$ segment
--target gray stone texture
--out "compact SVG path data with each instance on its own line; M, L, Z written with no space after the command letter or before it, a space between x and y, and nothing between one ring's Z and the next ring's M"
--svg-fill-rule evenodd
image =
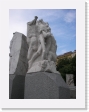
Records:
M9 99L11 99L12 88L13 80L15 76L16 75L9 75Z
M56 42L52 33L51 34L51 29L48 23L43 21L41 18L38 22L37 19L39 17L35 16L34 20L31 20L33 21L27 23L27 42L29 47L28 50L28 56L27 54L28 62L28 69L27 73L38 72L46 72L59 73L56 69L56 67L55 62L57 57L56 53L57 47Z
M35 25L31 25L31 27L28 23L27 26L27 38L31 35L36 34L37 36L38 32L38 27Z
M51 73L43 72L37 72L39 73L34 73L26 74L25 79L25 88L24 95L24 99L70 99L70 91L67 85L62 78L60 74Z
M74 75L72 74L66 74L66 82L68 86L74 86L74 77L73 79Z
M11 41L10 46L10 59L9 70L9 74L20 75L26 75L27 70L28 66L27 61L27 57L28 47L26 38L28 38L26 36L18 32L15 32Z
M21 75L10 75L9 78L9 99L24 99L24 86L25 80L25 76Z
M70 90L70 95L71 99L76 99L76 87L74 85L74 80L73 76L75 75L72 74L66 74L66 83L68 86Z
M70 95L71 99L76 99L76 89L72 90L70 90Z
M76 99L76 86L69 86L70 91L70 95L71 99Z

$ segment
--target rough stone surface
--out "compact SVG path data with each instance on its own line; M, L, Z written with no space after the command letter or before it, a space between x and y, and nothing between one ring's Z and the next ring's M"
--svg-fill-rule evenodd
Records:
M25 80L25 76L21 75L9 75L9 99L24 99L24 86Z
M18 32L15 32L11 41L10 46L10 57L9 70L9 74L20 75L26 75L27 69L28 68L27 59L28 45L27 46L26 36Z
M37 72L39 73L34 73L26 74L25 81L25 88L24 95L24 99L70 99L70 91L67 85L62 78L60 74L51 73L43 72Z
M13 80L15 76L16 75L9 75L9 99L11 99L11 95L12 91Z
M70 95L71 99L76 99L76 86L69 86L70 91Z
M71 99L76 99L76 89L72 90L70 88L70 95Z
M66 82L68 86L74 86L74 83L73 74L66 74Z

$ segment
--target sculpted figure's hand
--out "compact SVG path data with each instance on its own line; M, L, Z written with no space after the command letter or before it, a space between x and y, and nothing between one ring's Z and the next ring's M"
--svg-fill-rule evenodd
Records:
M48 33L44 31L42 31L43 37L44 38L48 38L46 37L51 36L51 32L48 32Z
M51 36L51 32L48 32L47 35L47 37Z

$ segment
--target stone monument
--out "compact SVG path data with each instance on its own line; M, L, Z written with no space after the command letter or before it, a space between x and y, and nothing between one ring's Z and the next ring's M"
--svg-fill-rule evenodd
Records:
M76 88L74 84L74 75L72 74L66 74L66 82L70 90L71 99L72 98L76 99L74 98L76 98Z
M28 22L27 25L28 25L27 30L27 37L29 49L28 50L28 57L27 55L28 61L28 69L27 73L38 72L49 72L58 73L60 72L56 71L56 67L55 63L57 55L56 57L56 51L57 47L56 42L54 38L54 37L51 32L51 28L50 28L48 23L44 22L42 19L38 21L35 21L38 19L34 19L32 22ZM37 18L37 17L38 16L34 17Z
M10 52L9 57L10 55L9 70L9 98L17 98L17 96L21 96L18 98L22 98L24 97L23 93L25 92L22 92L24 87L24 83L26 72L27 74L28 64L27 59L28 47L26 37L24 34L18 32L14 32L16 33L13 33L13 37L10 43Z
M36 15L35 17L31 22L27 22L27 37L25 37L26 42L25 43L26 48L27 48L23 54L27 57L25 60L28 64L28 67L26 63L26 65L24 69L24 66L22 71L20 71L20 74L15 74L13 75L17 75L17 76L21 74L25 76L25 81L22 82L25 84L21 84L24 86L23 92L24 90L24 99L66 99L70 98L70 91L67 85L62 78L60 73L56 70L56 58L57 58L56 54L57 44L56 46L56 41L52 33L51 32L51 28L50 28L48 23L43 21L43 19L38 20L38 18ZM18 67L17 65L16 68L21 69L20 67L20 63ZM18 63L21 58L19 55L19 60L16 62ZM22 45L20 49L24 48L23 47L23 45ZM16 71L15 67L14 69L14 71ZM15 84L14 85L12 88L14 88ZM16 98L18 95L16 97L14 96L16 100ZM23 72L24 70L25 69L25 72ZM17 91L16 89L15 91Z

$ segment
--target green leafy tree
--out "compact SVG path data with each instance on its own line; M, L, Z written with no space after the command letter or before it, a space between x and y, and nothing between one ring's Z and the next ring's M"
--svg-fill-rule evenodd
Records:
M72 58L68 58L66 57L62 59L59 59L57 63L57 72L58 70L61 74L64 80L66 81L66 74L74 74L74 83L76 86L76 55Z

